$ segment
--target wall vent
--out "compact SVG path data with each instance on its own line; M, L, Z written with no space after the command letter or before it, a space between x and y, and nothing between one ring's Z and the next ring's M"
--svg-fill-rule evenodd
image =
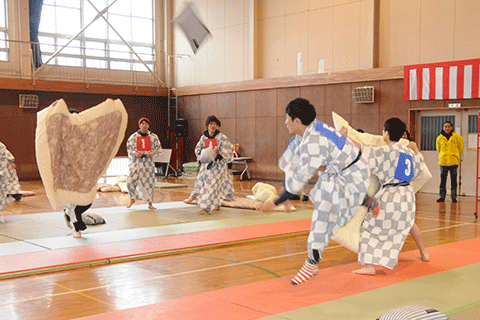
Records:
M31 109L37 109L39 104L39 99L38 95L26 94L20 94L19 97L19 102L20 108Z
M372 86L365 86L363 87L359 87L355 88L352 90L352 94L353 100L357 103L373 103L374 101L374 87Z

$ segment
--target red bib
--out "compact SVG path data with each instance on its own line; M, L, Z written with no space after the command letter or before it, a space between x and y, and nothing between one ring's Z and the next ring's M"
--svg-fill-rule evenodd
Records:
M214 138L212 139L206 139L205 142L205 148L209 148L211 146L216 147L214 146L218 146L218 143L216 139ZM217 154L219 154L219 150L217 150Z
M151 143L150 136L137 136L137 151L151 151Z

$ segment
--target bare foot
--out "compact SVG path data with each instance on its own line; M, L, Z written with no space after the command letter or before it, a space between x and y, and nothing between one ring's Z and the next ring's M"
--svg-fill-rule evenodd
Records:
M184 202L189 204L193 203L193 200L195 200L191 197L188 198L182 201L184 201Z
M428 252L424 251L422 251L424 252L420 251L420 256L422 261L427 262L431 261L430 260Z
M135 200L134 199L130 199L130 203L125 207L130 208L135 202Z
M74 235L73 238L81 238L81 231L77 231Z
M201 215L208 213L208 211L207 211L203 209L196 212Z
M154 207L152 203L149 203L148 207L150 210L154 210L157 208L155 207Z
M68 228L73 229L73 227L69 220L67 215L65 214L64 213L64 217Z
M366 266L360 269L358 269L351 272L357 274L370 275L375 275L376 273L375 269L373 265L366 265Z

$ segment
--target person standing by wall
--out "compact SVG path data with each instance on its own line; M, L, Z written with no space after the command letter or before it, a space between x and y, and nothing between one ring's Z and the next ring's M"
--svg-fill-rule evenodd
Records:
M160 153L162 149L160 141L155 133L149 132L150 124L150 120L144 117L139 120L139 130L131 135L127 141L127 151L129 158L129 171L127 179L127 186L130 198L127 208L130 208L137 199L145 199L148 203L148 208L152 210L156 209L153 204L155 189L155 164L153 158L155 155Z
M441 179L439 190L439 194L440 198L436 202L444 202L446 197L446 185L448 172L450 172L451 186L451 198L453 203L457 203L457 174L461 159L461 155L464 149L464 144L462 136L453 131L453 125L450 121L446 121L440 134L436 140L436 149L439 154L440 175Z

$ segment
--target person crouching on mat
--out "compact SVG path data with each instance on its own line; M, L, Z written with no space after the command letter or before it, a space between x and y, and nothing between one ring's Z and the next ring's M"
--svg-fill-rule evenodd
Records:
M364 199L370 182L370 172L367 161L362 155L360 148L349 139L330 126L317 120L315 108L308 100L298 98L291 101L286 108L286 117L285 124L290 134L300 136L301 140L291 150L299 160L286 168L285 173L285 191L274 201L268 200L256 208L262 211L269 211L300 193L313 175L318 172L318 180L310 193L314 208L312 216L312 223L307 245L308 257L301 269L291 280L292 285L297 285L306 281L318 273L317 265L322 257L322 253L333 235L353 217L358 210ZM319 171L322 166L326 167L325 171Z

